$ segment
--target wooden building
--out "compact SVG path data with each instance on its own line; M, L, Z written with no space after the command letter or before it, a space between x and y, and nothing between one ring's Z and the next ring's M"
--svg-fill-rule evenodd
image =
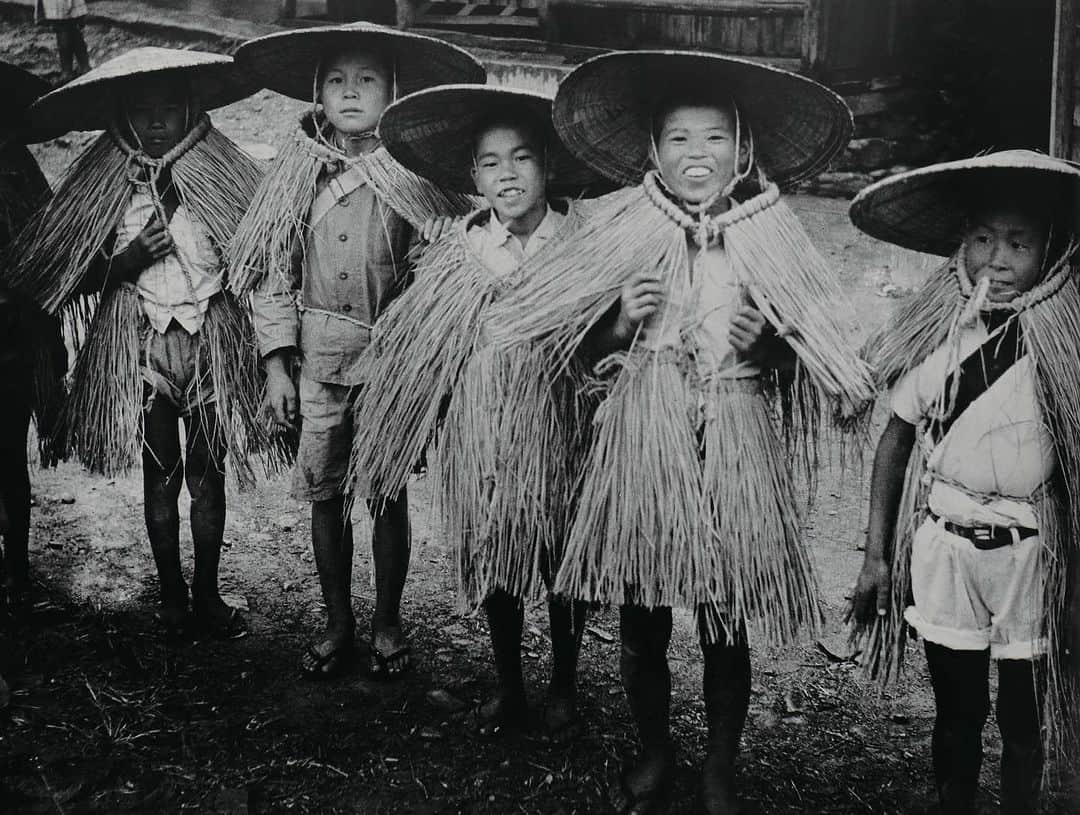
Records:
M1049 136L1051 154L1074 161L1080 161L1080 26L1080 0L1055 0L1053 40L1053 58Z

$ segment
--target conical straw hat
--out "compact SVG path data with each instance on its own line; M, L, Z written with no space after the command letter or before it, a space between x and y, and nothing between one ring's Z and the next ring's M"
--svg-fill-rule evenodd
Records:
M10 111L9 115L14 123L14 128L20 141L28 144L50 139L59 133L35 130L28 125L28 110L33 103L50 89L47 81L11 63L0 60L0 88Z
M237 70L231 57L207 52L153 47L144 47L131 50L102 64L42 97L30 110L30 121L35 127L63 132L70 130L97 130L107 128L122 98L125 85L133 79L151 76L178 76L186 80L201 109L207 111L231 103L248 95L256 89L253 83Z
M638 184L651 165L650 152L652 117L659 103L682 90L715 89L717 101L735 100L742 116L752 127L755 155L772 180L782 185L820 173L848 142L853 129L851 112L835 92L805 77L752 61L714 54L678 51L621 51L595 57L579 65L559 85L554 104L554 122L563 141L572 152L610 178L626 184Z
M390 105L382 115L379 125L379 135L384 145L402 165L440 185L461 192L476 193L472 176L474 139L479 126L493 116L524 116L547 128L547 153L550 170L548 188L549 194L577 196L610 187L599 174L576 159L559 141L551 120L551 97L531 91L484 85L458 84L433 88L412 94Z
M966 159L932 165L884 179L867 187L858 194L851 204L850 217L859 229L878 239L917 251L944 256L950 256L960 245L966 217L978 190L999 189L1007 192L1022 185L1027 189L1046 187L1039 195L1053 207L1057 203L1075 213L1080 202L1080 166L1030 150L1007 150Z
M484 83L487 72L474 57L463 49L434 38L366 22L345 25L310 28L267 35L247 42L236 53L237 62L264 86L295 99L312 102L315 72L323 59L343 49L375 49L394 56L398 97L436 85L462 82Z

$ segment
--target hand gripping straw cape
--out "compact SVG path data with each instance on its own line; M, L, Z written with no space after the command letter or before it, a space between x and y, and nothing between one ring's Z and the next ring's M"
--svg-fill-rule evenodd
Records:
M553 376L536 349L526 346L505 350L493 347L483 326L491 305L523 282L516 273L500 278L478 256L466 236L471 226L491 216L487 206L474 212L422 255L415 272L422 283L409 288L379 320L368 355L370 376L385 387L366 389L358 399L352 474L372 478L379 494L394 495L406 484L411 467L437 429L440 501L449 537L456 547L462 605L474 609L498 588L517 596L534 596L557 567L584 443L588 406L572 376ZM549 175L547 189L554 195L579 195L594 187L601 177L564 150L551 123L551 98L532 92L485 86L454 85L414 93L387 108L379 127L386 147L402 164L449 188L473 193L474 142L479 128L491 121L526 122L545 130L545 159ZM548 247L570 240L585 218L577 201L567 201L568 216Z
M692 333L659 331L679 340L655 349L635 340L629 351L609 357L597 370L607 376L607 397L597 412L590 457L555 590L580 599L648 606L719 606L725 627L757 622L772 642L790 641L803 624L814 625L822 618L812 571L798 537L798 508L789 462L797 457L812 477L820 415L826 402L844 403L851 412L868 400L871 391L867 367L849 350L837 315L845 299L828 267L771 182L718 217L692 217L668 197L656 172L647 172L654 111L676 88L715 87L719 103L734 102L738 121L749 123L754 153L761 166L785 183L821 169L842 148L851 132L851 114L837 95L810 80L754 63L715 55L643 51L606 54L580 65L561 83L554 105L555 126L570 151L611 178L637 186L610 195L575 240L525 266L525 284L505 299L491 317L492 335L502 344L535 342L560 365L567 361L590 329L617 301L622 287L638 270L657 275L666 286L684 282L689 268L688 234L702 249L722 241L737 281L798 356L795 374L734 381L703 366ZM773 422L779 416L788 451L781 445Z
M985 286L974 289L966 272L961 238L975 183L1007 191L1019 184L1034 190L1050 209L1075 215L1080 188L1080 167L1027 150L1011 150L926 167L880 181L862 191L851 204L851 217L856 226L874 237L908 248L949 257L885 327L868 340L863 350L880 387L889 388L943 344L956 343L962 326L975 320L980 311L998 310L1016 315L1023 335L1022 351L1034 361L1040 412L1053 437L1057 464L1054 476L1033 495L1016 497L1034 503L1039 521L1042 563L1042 624L1049 643L1050 682L1047 703L1048 734L1076 756L1078 707L1075 653L1071 671L1065 654L1069 595L1069 572L1080 555L1080 507L1075 491L1080 472L1080 390L1076 385L1080 364L1080 290L1074 268L1077 247L1075 229L1056 256L1046 258L1044 276L1034 288L1007 303L985 302ZM910 560L913 535L926 516L928 487L923 478L928 447L917 444L911 458L894 539L891 613L854 634L864 639L865 666L885 683L902 669L906 632L903 614L910 595ZM956 392L941 394L940 416L949 416ZM927 442L927 427L919 428L920 441Z
M369 23L356 23L272 34L245 43L235 55L238 63L267 87L313 105L312 111L304 114L292 139L284 146L261 185L235 237L231 252L230 287L238 294L250 293L269 272L289 276L294 246L305 230L320 173L350 167L359 171L382 202L416 227L433 215L465 215L474 205L468 196L446 192L398 164L382 146L358 157L349 157L328 138L330 129L318 106L316 82L323 59L345 49L383 54L392 62L395 96L445 83L484 83L486 70L468 52L434 38Z
M120 222L135 190L147 191L153 198L160 217L165 220L156 181L167 170L183 205L208 229L215 246L224 251L258 183L259 170L253 161L213 127L205 111L242 98L253 89L236 70L230 57L196 51L141 47L113 59L41 98L30 110L30 125L45 129L106 129L74 162L51 201L37 212L13 244L10 283L53 313L64 312L80 347L62 431L81 460L95 471L115 475L140 461L143 390L139 356L145 325L139 294L133 284L124 284L102 297L80 295L86 275ZM254 480L248 456L257 451L275 452L258 417L261 383L250 320L230 296L212 300L200 335L201 351L214 386L219 429L237 476L243 484ZM131 143L128 124L118 120L132 81L153 76L180 79L189 88L192 120L186 137L166 155L156 160Z

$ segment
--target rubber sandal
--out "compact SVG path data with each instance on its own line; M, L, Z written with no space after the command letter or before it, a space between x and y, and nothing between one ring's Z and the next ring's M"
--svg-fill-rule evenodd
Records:
M346 645L335 648L324 654L319 652L313 643L309 643L306 647L300 662L299 669L302 677L312 680L323 680L335 678L343 672L346 666L352 650L352 645ZM309 664L305 664L305 657L309 658Z
M412 648L410 644L406 644L386 655L375 647L373 640L369 645L370 651L370 658L369 671L372 678L385 681L390 681L398 679L411 671L414 666L412 659ZM392 662L398 661L402 657L410 657L400 670L391 671L390 667Z

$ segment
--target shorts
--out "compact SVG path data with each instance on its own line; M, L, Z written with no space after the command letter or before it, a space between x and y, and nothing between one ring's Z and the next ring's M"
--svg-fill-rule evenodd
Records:
M88 12L85 0L37 0L35 10L35 22L42 23L49 23L80 19L86 16Z
M155 398L164 398L177 408L182 416L190 416L199 408L212 404L215 400L210 361L204 354L199 334L191 335L174 320L168 326L164 334L150 329L143 346L142 373L144 382L149 386L150 394L146 406L148 410Z
M311 502L334 499L347 494L346 482L353 439L353 409L360 386L318 382L308 378L301 371L299 382L299 398L302 423L299 445L293 476L293 494L297 499ZM361 479L352 492L361 497L367 497L368 487L365 479Z
M1040 598L1041 594L1040 539L1037 535L993 550L978 550L970 540L946 531L941 521L928 517L915 534L911 558L911 582L914 604L906 609L905 619L925 640L956 650L990 650L992 659L1030 659L1047 652L1047 642L1041 631Z

